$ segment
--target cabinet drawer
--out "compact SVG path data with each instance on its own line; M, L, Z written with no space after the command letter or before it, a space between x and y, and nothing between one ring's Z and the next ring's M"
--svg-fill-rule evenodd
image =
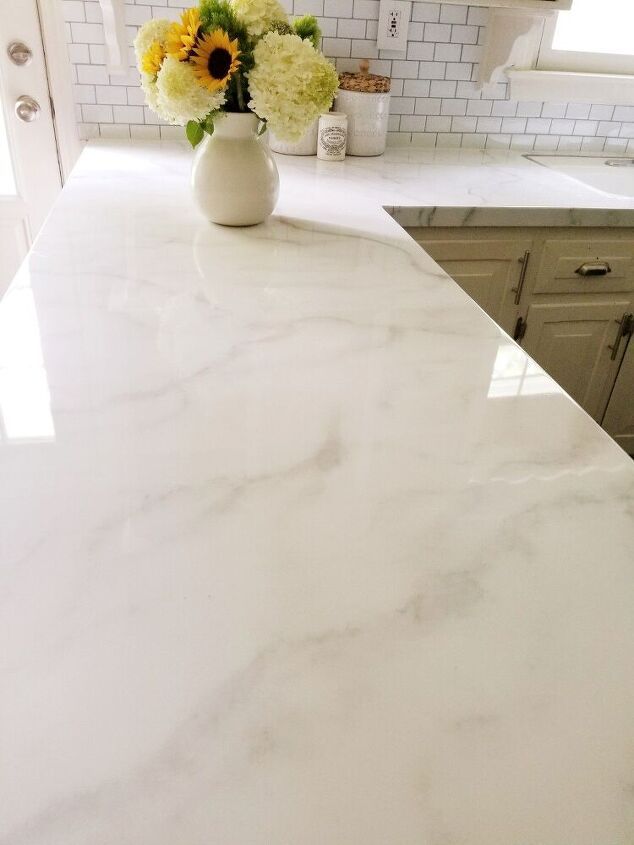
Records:
M634 290L634 240L582 240L550 239L545 242L540 264L537 271L534 293L588 293L621 292ZM583 265L598 265L605 264L611 271L603 275L583 275L577 272Z

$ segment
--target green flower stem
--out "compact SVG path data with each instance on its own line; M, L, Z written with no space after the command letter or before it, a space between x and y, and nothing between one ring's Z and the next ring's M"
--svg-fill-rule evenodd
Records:
M245 108L244 95L242 84L242 77L241 73L238 69L236 72L236 88L238 104L239 111L243 112L248 110Z

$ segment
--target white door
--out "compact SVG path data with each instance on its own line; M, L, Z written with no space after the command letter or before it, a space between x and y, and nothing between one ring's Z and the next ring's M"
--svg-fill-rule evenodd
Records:
M0 0L0 134L0 295L4 292L43 222L62 184L38 13L37 0Z

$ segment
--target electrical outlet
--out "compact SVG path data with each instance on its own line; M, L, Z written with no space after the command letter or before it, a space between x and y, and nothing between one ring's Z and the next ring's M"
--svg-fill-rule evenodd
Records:
M411 10L411 0L380 0L377 45L379 49L405 52L407 48L408 29Z

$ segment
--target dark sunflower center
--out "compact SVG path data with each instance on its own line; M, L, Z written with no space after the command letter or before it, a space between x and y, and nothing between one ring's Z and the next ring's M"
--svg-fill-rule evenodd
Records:
M208 61L208 69L211 76L216 79L222 79L226 77L231 66L232 60L231 54L225 48L216 48L210 53Z

